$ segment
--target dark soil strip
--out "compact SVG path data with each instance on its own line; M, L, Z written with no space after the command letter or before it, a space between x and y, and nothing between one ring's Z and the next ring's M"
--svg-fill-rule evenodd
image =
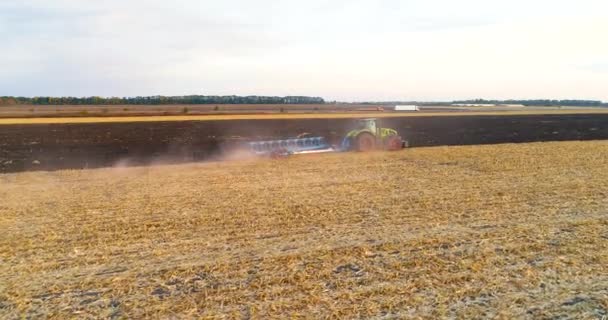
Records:
M353 127L353 119L317 119L299 120L241 120L162 122L21 125L0 125L0 173L34 170L52 170L72 168L89 168L119 165L138 165L159 162L170 162L175 163L213 159L245 145L248 140L292 137L304 132L327 137L331 142L338 143L343 135ZM539 141L592 140L608 139L608 114L579 114L575 115L457 116L387 118L382 120L382 126L397 129L410 143L411 147L534 142Z

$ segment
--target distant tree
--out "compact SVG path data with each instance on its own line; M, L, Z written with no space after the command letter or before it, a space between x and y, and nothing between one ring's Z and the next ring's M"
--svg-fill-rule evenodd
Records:
M12 100L16 104L55 105L61 105L65 104L76 105L82 105L86 104L95 105L117 105L121 104L144 105L173 104L275 104L321 104L325 103L323 99L319 97L290 97L256 96L249 96L245 97L239 96L211 96L193 95L191 96L153 96L141 97L143 96L121 98L117 97L112 97L106 98L97 96L77 98L75 97L35 97L31 98L23 97L1 97L0 104L9 104Z

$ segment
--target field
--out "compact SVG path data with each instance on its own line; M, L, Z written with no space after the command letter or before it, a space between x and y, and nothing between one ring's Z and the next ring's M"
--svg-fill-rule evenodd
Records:
M261 105L239 104L218 104L216 105L210 104L208 105L55 105L24 105L0 106L0 118L15 117L28 118L51 117L87 117L96 116L100 117L119 116L159 116L223 114L255 114L278 113L289 113L293 112L300 113L310 113L322 110L329 112L356 110L365 108L370 110L370 106L356 105L326 105L306 104L298 105L294 104L288 105L273 104Z
M77 113L84 116L55 114L51 115L44 114L27 117L19 114L24 108L16 109L17 115L11 116L10 111L0 109L0 125L55 124L110 123L161 122L208 121L206 122L237 120L288 120L327 119L380 118L426 117L457 116L492 116L551 115L555 116L564 115L588 115L593 114L608 115L608 109L592 108L572 108L568 109L544 108L532 108L509 110L499 109L495 110L489 109L474 110L450 108L435 108L429 107L426 111L414 112L400 112L388 111L384 112L368 111L361 111L361 109L372 109L377 107L364 107L339 110L332 109L316 112L308 112L301 107L292 109L285 113L265 111L265 109L251 109L246 112L216 113L206 113L203 108L200 112L162 114L168 112L160 110L172 110L179 107L163 106L155 108L147 105L144 109L149 108L160 112L156 113L151 111L132 114L116 112L111 114ZM96 106L82 107L83 113L88 108L101 109ZM42 112L49 112L42 108L38 107ZM188 108L183 105L178 108ZM69 106L73 108L79 107Z
M201 317L254 318L442 318L518 318L603 319L608 313L608 141L590 141L419 148L390 153L348 153L295 157L283 160L255 160L163 166L0 174L0 318L182 318Z
M226 118L233 116L263 117L272 116L284 117L321 116L333 116L342 114L371 113L375 112L379 109L384 109L383 114L391 114L391 106L384 105L340 104L268 104L264 105L240 104L210 104L208 105L8 105L0 106L0 118L59 118L63 117L78 118L87 118L98 117L102 118L123 117L134 117L141 121L150 121L145 117L203 117L208 116ZM523 108L503 107L468 107L424 106L420 111L434 113L441 112L460 113L474 111L478 112L499 113L561 113L566 112L571 113L608 112L608 109L577 107L527 107ZM114 121L122 121L118 119Z
M305 132L326 137L333 143L339 143L344 135L353 128L355 114L322 114L312 118L301 118L305 115L275 115L176 117L98 118L0 119L0 173L33 170L53 170L71 168L90 168L111 166L120 163L140 164L159 163L178 163L207 160L230 154L236 149L243 149L248 141L258 139L271 139L293 137ZM444 115L425 113L381 118L382 126L396 129L413 147L448 145L493 144L502 143L548 141L608 139L608 113L584 114L504 114L454 113ZM16 121L9 124L2 121Z

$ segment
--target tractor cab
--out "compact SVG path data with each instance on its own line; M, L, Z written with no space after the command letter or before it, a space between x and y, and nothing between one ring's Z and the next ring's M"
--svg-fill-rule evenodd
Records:
M366 130L370 132L375 133L377 132L377 119L373 118L368 118L370 119L360 119L356 120L357 129L360 130Z

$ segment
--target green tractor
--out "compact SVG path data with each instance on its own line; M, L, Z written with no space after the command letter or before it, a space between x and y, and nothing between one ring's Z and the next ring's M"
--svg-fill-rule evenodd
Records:
M373 118L369 119L363 119L357 120L357 128L349 132L343 139L341 149L344 151L358 151L365 152L375 150L399 150L406 147L406 142L401 137L396 130L388 128L379 128L377 124L377 119Z
M309 134L302 134L297 137L277 140L257 141L253 141L249 142L249 146L252 153L261 156L269 156L273 158L280 158L296 154L322 153L331 152L354 151L359 151L363 152L375 150L398 150L407 146L407 143L401 138L396 130L385 128L379 128L377 124L377 119L362 119L356 121L356 129L352 130L344 137L340 146L330 144L325 137L316 137Z

